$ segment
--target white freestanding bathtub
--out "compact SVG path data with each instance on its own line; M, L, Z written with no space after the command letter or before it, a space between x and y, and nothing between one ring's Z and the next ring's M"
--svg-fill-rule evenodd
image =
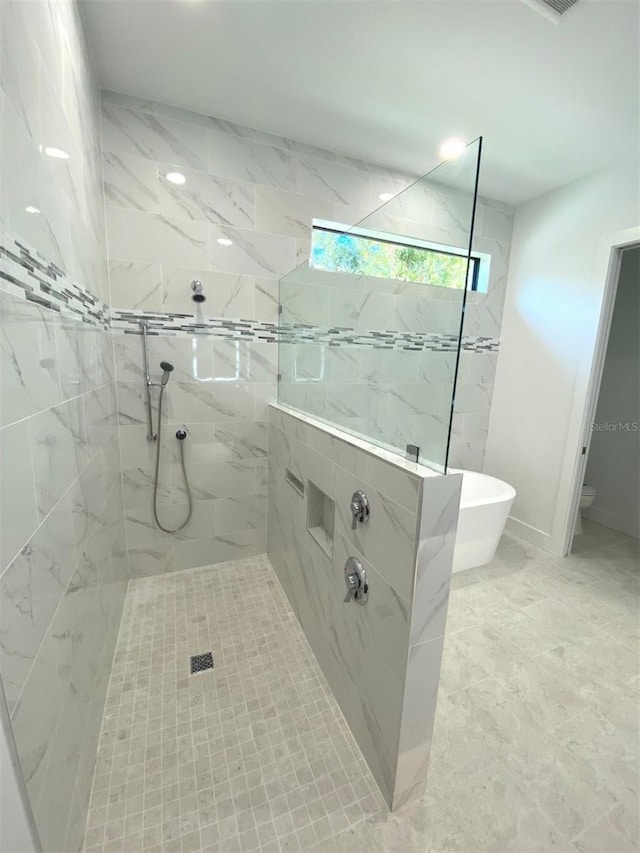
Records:
M492 560L503 532L516 492L512 486L496 478L480 473L456 469L448 469L452 473L462 473L463 477L458 527L454 552L453 573L484 565Z

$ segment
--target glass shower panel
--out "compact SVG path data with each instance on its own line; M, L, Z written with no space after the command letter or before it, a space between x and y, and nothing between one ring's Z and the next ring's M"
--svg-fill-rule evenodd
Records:
M458 159L445 162L357 223L314 220L310 258L280 281L279 402L316 417L404 455L409 444L419 448L419 461L440 472L446 469L463 309L467 291L481 285L480 261L470 255L481 145L480 139L470 144Z

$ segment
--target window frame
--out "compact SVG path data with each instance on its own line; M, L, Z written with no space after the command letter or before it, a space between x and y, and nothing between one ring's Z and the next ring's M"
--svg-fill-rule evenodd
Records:
M381 243L385 243L402 248L422 249L426 251L451 257L469 258L471 266L467 274L467 292L482 293L488 293L490 255L473 251L469 254L466 250L456 247L413 238L405 238L400 239L395 235L356 226L349 226L334 222L313 219L311 228L310 253L309 257L310 265L316 269L324 269L313 264L313 236L315 232L320 231L327 233L344 234ZM446 290L454 290L462 292L462 288L454 288L443 285L434 285L427 282L418 282L407 279L401 279L413 284L440 287ZM356 275L367 274L337 270L327 270L325 271ZM468 283L470 277L470 287Z

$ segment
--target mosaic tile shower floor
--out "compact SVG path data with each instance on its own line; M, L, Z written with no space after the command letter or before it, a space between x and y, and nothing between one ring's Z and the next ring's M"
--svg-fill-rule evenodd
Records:
M265 557L133 582L128 593L109 692L89 818L86 851L212 852L317 850L327 853L522 853L530 851L629 853L638 849L639 542L587 521L571 558L559 559L505 536L493 564L454 576L427 796L422 800L389 814ZM189 677L189 655L212 650L216 669Z
M85 850L136 851L276 851L309 848L385 809L385 805L265 556L261 556L198 570L132 581L126 600L109 689L92 794ZM190 675L190 655L213 651L214 669Z

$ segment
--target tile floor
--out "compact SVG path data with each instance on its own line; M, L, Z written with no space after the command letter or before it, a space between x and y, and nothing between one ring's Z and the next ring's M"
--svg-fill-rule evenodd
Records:
M588 522L570 558L560 560L506 536L492 565L454 576L428 790L425 799L389 815L265 558L138 581L130 586L110 685L87 830L86 851L260 851L315 850L333 853L479 851L591 851L617 853L638 849L638 599L640 580L638 541ZM212 649L217 665L212 672L188 676L188 655ZM239 576L255 581L243 586Z
M197 570L133 581L129 588L111 676L91 800L85 850L182 853L205 850L230 852L304 850L385 809L385 804L309 648L265 555ZM215 669L190 675L190 655L212 651Z
M559 559L505 536L493 564L454 576L427 794L421 801L391 815L378 816L320 846L327 853L386 851L405 853L544 851L615 853L638 850L638 684L640 557L639 541L587 522L570 558Z

